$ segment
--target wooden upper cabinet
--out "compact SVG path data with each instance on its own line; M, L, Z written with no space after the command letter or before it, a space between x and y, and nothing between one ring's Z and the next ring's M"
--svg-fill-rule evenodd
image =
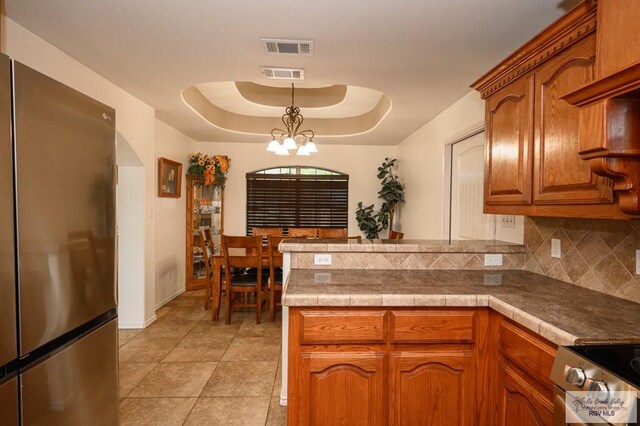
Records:
M592 204L613 202L613 194L611 180L594 174L588 164L579 155L580 148L579 129L579 109L560 98L566 94L592 81L595 76L595 33L588 36L537 68L535 72L535 114L534 119L535 139L534 196L534 204Z
M485 132L485 205L526 205L531 204L532 143L533 130L532 132L534 78L533 74L515 81L488 98L486 103Z

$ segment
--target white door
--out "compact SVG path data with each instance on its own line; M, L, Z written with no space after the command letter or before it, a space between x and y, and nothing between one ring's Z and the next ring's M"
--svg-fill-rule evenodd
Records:
M451 183L450 236L451 240L486 239L495 239L496 220L494 215L483 214L484 132L475 135L454 144L451 150Z

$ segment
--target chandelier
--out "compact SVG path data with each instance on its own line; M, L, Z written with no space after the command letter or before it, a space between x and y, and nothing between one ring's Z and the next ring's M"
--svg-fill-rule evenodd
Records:
M271 134L272 139L268 145L267 151L273 152L277 155L289 155L289 150L296 150L296 155L300 155L307 156L318 151L313 141L314 133L312 130L299 130L304 120L299 108L295 107L294 98L294 85L292 82L291 106L286 108L282 120L286 130L276 128L272 129Z

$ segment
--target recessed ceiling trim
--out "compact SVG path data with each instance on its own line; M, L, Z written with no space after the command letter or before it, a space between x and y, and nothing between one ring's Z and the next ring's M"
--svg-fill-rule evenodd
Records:
M285 107L290 105L291 101L291 89L288 87L279 87L267 86L250 82L238 82L234 82L239 94L247 101L262 105L277 107ZM296 86L295 93L296 106L303 108L321 108L334 106L339 104L344 101L347 93L347 85L333 85L331 86L316 88L300 88Z
M256 135L270 135L271 129L281 125L280 117L260 117L238 114L227 111L211 103L194 85L182 91L181 95L183 102L198 115L208 123L217 128L237 133ZM306 126L313 129L317 137L342 137L360 135L374 130L392 109L392 101L388 96L383 95L377 105L367 113L352 117L338 118L313 118L305 119Z
M313 56L314 52L314 43L312 40L270 39L262 39L262 46L265 53L269 55L288 55L309 56Z

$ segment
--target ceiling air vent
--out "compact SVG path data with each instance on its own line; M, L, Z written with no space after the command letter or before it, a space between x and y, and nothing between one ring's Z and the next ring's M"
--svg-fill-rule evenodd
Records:
M304 80L304 69L286 68L281 68L261 66L260 69L264 76L268 79L276 79L299 80Z
M313 41L305 40L293 40L271 39L262 39L263 48L266 54L275 55L296 55L311 56L313 55L314 45Z

